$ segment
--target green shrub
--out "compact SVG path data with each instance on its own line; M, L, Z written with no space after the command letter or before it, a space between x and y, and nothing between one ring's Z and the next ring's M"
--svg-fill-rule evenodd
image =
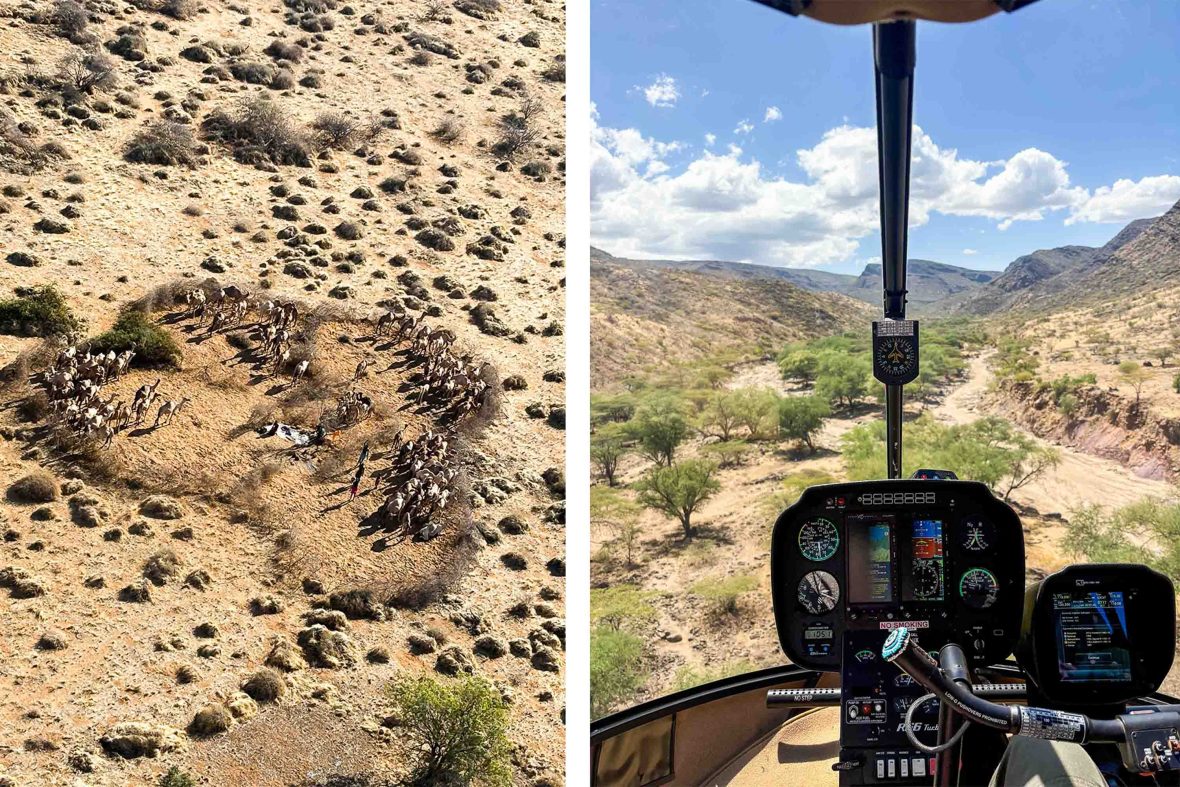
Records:
M1180 373L1177 373L1173 378L1172 385L1174 389L1177 393L1180 393Z
M738 613L738 599L741 594L755 590L759 584L757 578L750 575L735 575L726 577L712 578L699 581L690 588L690 592L711 601L719 613L735 615Z
M134 365L152 367L179 367L182 357L181 348L168 330L156 324L149 315L138 311L122 311L112 328L91 341L90 348L92 352L135 350Z
M400 679L391 686L390 693L401 715L400 735L412 764L410 785L458 784L507 785L511 783L509 762L510 748L506 734L508 715L502 695L492 684L481 678L472 676L452 681L441 681L426 677Z
M590 688L591 716L595 719L606 714L617 704L632 697L643 684L647 677L643 656L643 642L632 633L605 627L596 627L591 630L590 645Z
M653 591L644 591L634 585L624 584L607 588L591 589L590 610L591 624L596 627L618 630L632 624L641 625L653 621L656 617L656 610L649 602L659 594Z
M43 337L72 334L82 330L83 323L72 314L62 294L52 285L43 285L26 291L16 298L0 300L0 333L29 337Z
M190 775L173 766L164 774L160 778L159 783L159 787L196 787L196 782Z

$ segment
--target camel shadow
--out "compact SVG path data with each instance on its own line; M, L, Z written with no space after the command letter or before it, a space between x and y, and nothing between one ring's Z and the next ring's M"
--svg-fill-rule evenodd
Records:
M127 433L128 438L141 437L153 433L159 426L154 425L150 427L141 427L134 429Z

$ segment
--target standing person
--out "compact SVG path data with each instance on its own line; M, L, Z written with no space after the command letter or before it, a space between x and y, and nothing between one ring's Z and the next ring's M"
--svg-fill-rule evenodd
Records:
M365 465L370 453L370 444L366 441L362 448L357 461L355 475L350 490L350 503L357 495L365 473Z

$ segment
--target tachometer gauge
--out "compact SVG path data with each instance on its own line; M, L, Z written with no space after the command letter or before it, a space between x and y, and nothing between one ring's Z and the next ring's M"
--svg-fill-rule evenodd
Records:
M827 613L834 609L840 597L840 590L838 582L833 575L825 571L813 571L806 574L801 580L798 587L798 600L803 607L812 614L819 615Z
M959 592L960 596L966 604L974 608L983 609L990 607L996 600L998 592L998 584L995 576L989 570L982 568L970 568L962 576L959 583Z
M963 521L960 536L960 544L965 551L977 553L985 552L994 546L995 538L995 528L990 522L977 518L968 518Z
M836 552L839 546L839 534L835 525L826 518L816 518L808 521L800 528L798 536L798 543L801 555L814 562L820 562L831 558Z
M915 598L920 600L935 599L941 599L943 595L942 565L940 561L918 558L913 561L913 594Z

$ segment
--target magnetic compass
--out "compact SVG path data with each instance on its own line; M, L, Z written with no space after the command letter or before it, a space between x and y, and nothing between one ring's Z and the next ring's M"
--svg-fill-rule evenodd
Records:
M917 377L919 360L918 325L916 321L908 320L882 320L873 323L873 365L875 378L888 385L900 385L911 381Z

